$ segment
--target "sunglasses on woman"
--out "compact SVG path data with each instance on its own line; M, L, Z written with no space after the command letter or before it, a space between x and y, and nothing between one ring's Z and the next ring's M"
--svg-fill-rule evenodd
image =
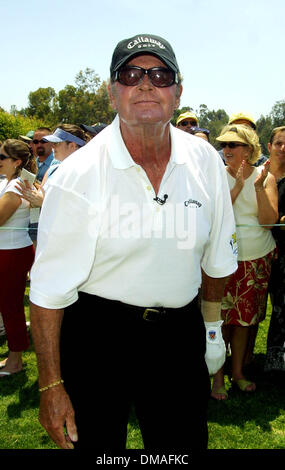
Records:
M142 68L137 66L125 66L115 73L115 80L123 85L128 86L135 86L141 83L145 75L147 75L151 82L155 87L168 87L178 83L178 78L177 73L167 68L161 67L155 67L147 69Z
M240 146L244 146L244 147L248 145L240 143L234 142L221 142L220 144L223 149L227 147L230 147L228 148L233 149Z
M13 158L8 156L7 156L3 154L0 154L0 160L3 161L6 159Z

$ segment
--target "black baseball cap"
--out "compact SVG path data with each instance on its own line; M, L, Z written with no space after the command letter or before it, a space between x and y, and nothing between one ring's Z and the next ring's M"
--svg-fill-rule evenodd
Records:
M96 135L100 132L106 127L107 127L107 124L101 122L97 122L99 123L96 123L91 126L86 125L82 124L79 126L86 132L88 132L94 135Z
M138 55L147 54L154 55L164 62L170 69L179 74L179 69L175 54L170 44L164 38L151 34L140 34L120 41L117 45L113 53L110 69L111 76L124 64L133 57Z

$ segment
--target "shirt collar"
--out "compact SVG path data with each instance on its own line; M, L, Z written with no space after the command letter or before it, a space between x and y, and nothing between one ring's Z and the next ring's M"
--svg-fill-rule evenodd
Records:
M110 156L114 168L119 169L126 169L136 165L129 152L123 140L120 129L120 122L118 114L113 121L111 126L109 127L110 131L110 137L107 143L108 152Z
M189 150L185 144L184 139L185 138L184 131L182 131L178 129L171 124L170 125L171 150L170 163L175 164L186 164L189 159Z
M39 162L39 157L36 158L37 163L41 163L49 166L49 165L53 159L54 157L53 150L48 157L42 162Z

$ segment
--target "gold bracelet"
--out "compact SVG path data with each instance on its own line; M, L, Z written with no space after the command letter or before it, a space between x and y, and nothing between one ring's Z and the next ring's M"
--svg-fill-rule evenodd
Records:
M263 187L261 188L255 188L256 193L257 192L261 192L265 190L265 188Z
M46 386L39 389L39 392L42 392L49 389L61 384L65 382L61 379L59 381L52 383Z

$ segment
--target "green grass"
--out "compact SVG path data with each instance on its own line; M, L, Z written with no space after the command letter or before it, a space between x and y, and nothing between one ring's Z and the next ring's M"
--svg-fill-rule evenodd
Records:
M260 324L255 349L255 362L248 370L248 377L257 382L257 391L253 394L246 394L231 388L228 375L226 378L226 384L229 391L229 400L224 402L218 402L211 400L209 406L209 449L285 449L285 403L284 390L270 382L263 372L263 366L266 350L266 341L271 312L271 308L269 303L266 319ZM14 376L0 379L0 449L57 449L38 421L39 394L38 390L36 360L31 342L29 350L24 353L24 371ZM135 416L132 414L129 423L127 448L132 449L143 449L141 437ZM4 337L0 341L0 360L7 356L7 345ZM25 308L27 319L29 319L28 298L28 288L26 289ZM228 359L225 370L230 373L230 361Z
M285 402L284 389L270 380L263 371L264 359L265 359L267 334L271 316L271 306L268 302L266 319L260 324L255 346L255 359L251 366L247 368L247 377L257 383L257 391L252 394L242 392L230 385L230 358L227 359L225 370L229 373L226 377L226 386L229 392L229 400L222 402L210 400L208 417L209 429L209 449L285 449Z

